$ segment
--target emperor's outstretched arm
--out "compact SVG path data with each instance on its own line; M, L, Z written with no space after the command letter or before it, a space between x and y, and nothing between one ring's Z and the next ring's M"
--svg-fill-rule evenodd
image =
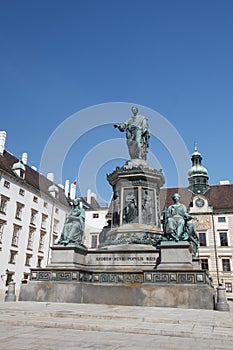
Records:
M113 128L118 128L122 133L126 128L125 123L120 123L122 124L116 124L112 125L115 127Z

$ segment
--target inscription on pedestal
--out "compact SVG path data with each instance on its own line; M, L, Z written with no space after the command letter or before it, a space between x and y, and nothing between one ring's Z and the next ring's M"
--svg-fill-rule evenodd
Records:
M125 253L111 254L107 253L99 255L100 254L94 254L88 257L89 260L88 263L90 267L90 265L98 267L98 266L105 267L111 267L116 265L119 266L126 267L130 266L147 265L153 267L156 265L156 262L158 258L158 253L156 250L152 253L145 252L145 253L141 252L137 254L134 253L130 254Z

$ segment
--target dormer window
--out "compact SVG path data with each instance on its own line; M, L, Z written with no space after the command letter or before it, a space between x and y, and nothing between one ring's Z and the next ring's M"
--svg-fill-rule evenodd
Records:
M49 193L53 196L53 197L58 199L59 194L59 190L57 186L54 184L52 185L48 188Z
M24 179L25 177L25 173L26 169L24 163L23 165L22 161L20 161L18 162L13 164L12 169L17 176Z

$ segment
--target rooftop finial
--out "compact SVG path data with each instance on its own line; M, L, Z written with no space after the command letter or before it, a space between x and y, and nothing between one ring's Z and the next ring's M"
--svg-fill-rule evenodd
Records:
M0 154L3 155L5 148L6 135L6 131L0 131Z
M197 146L197 142L194 142L194 152L197 152L198 151Z

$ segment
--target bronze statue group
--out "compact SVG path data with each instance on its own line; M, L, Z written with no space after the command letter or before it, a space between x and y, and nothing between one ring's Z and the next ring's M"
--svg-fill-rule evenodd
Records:
M180 203L180 197L178 193L174 193L172 198L174 203L164 210L162 222L163 228L163 233L156 241L153 245L157 245L163 241L188 241L193 249L193 255L196 255L198 248L198 235L193 224L190 222L193 218L188 212L184 204ZM122 132L126 131L126 138L130 159L137 159L146 160L148 151L150 134L147 119L143 116L138 114L138 108L134 106L132 109L133 116L129 118L126 122L119 124L114 124L114 127L119 129ZM73 199L72 209L70 213L67 217L59 240L57 244L67 245L68 244L84 245L85 231L85 212L81 205L80 198ZM125 204L123 218L123 224L134 223L138 215L137 203L133 191L129 191L125 198ZM119 214L120 206L118 193L114 191L113 198L113 213L112 222L108 221L108 225L104 227L100 235L100 244L105 241L107 232L113 227L119 225ZM152 201L149 192L145 190L142 207L143 220L145 224L153 225L152 217L153 217Z

